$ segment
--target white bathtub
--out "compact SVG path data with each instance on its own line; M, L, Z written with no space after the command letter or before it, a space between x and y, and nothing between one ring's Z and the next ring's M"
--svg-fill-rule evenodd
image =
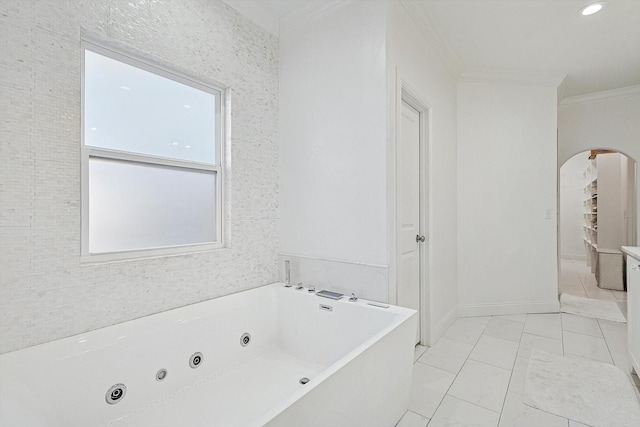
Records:
M397 307L382 308L369 305L366 301L349 302L346 297L339 301L319 297L304 290L297 291L278 283L6 354L0 356L0 427L82 427L105 426L129 427L292 426L370 426L393 427L408 407L417 317L415 311ZM108 404L105 395L114 384L124 384L127 392L114 404ZM201 363L195 369L190 367L189 358L196 352L202 353ZM247 346L241 346L241 336L248 332L252 338ZM155 374L162 369L168 370L164 380L158 381ZM311 379L307 384L299 384L302 377Z

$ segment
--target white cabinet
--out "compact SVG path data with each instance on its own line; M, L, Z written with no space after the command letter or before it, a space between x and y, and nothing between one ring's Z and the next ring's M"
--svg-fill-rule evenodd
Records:
M633 368L637 374L640 374L640 247L622 247L623 251L627 254L627 313L628 329L627 333L628 337L628 355Z

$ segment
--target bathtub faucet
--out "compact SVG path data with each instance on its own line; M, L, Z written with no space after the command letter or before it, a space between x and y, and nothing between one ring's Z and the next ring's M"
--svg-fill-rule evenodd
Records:
M285 260L285 283L286 281L285 287L290 287L292 286L291 282L290 273L290 260Z

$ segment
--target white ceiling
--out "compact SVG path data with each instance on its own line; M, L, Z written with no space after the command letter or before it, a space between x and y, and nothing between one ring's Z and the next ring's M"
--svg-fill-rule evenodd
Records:
M299 8L304 4L311 3L316 3L320 4L328 2L324 0L265 0L261 1L271 12L278 17L285 15Z
M550 73L566 75L564 83L564 96L580 95L640 84L640 0L609 0L602 12L589 17L580 17L577 13L582 6L589 4L591 0L403 0L427 14L431 24L453 52L463 71L482 72L498 71L503 72ZM259 0L260 6L276 20L293 14L300 9L335 3L337 0Z
M577 11L591 1L587 0L428 0L419 2L421 7L426 8L437 30L452 48L459 60L463 70L500 70L565 74L564 96L578 95L640 84L640 0L609 0L607 5L600 13L587 17L578 16Z

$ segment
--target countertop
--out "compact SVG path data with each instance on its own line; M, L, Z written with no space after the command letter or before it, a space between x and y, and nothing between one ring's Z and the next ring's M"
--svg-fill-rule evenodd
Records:
M623 252L632 257L640 261L640 247L622 246L621 248Z

